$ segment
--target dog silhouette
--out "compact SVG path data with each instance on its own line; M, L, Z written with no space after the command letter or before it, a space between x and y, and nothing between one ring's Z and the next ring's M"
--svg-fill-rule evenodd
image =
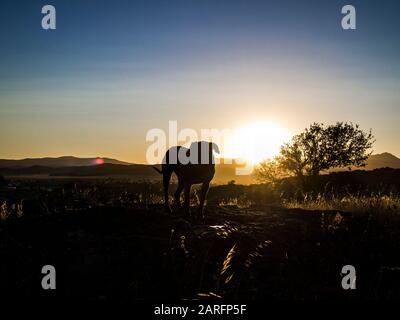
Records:
M201 189L199 211L199 215L204 219L203 209L210 182L213 178L215 173L215 160L213 152L220 153L218 145L212 142L198 141L191 144L189 148L181 146L171 147L166 153L162 162L162 169L154 168L155 170L163 175L164 201L165 211L170 213L171 211L168 201L168 191L172 173L175 173L178 179L178 186L175 192L174 196L176 204L181 208L180 196L184 190L184 207L185 217L190 216L190 192L192 184L202 184Z

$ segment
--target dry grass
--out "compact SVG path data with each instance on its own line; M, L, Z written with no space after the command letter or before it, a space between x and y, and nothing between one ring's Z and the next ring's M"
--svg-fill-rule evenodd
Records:
M360 195L333 196L329 197L321 195L315 197L307 196L302 201L290 200L285 201L284 204L287 208L300 208L308 210L336 210L345 212L364 213L375 213L400 214L400 196L392 194L386 195L375 194L367 196Z

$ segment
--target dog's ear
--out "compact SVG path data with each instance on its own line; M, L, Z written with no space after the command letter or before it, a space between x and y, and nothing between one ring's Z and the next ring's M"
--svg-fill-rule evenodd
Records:
M210 142L210 149L214 151L218 154L220 153L220 151L218 145L216 143Z

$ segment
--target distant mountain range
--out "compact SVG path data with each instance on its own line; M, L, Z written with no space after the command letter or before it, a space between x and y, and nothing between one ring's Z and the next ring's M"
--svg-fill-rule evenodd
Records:
M27 166L15 165L15 163L9 167L0 167L0 174L6 176L40 176L63 177L97 177L108 176L126 178L138 180L161 180L161 175L152 168L152 165L140 164L121 164L105 163L101 165L67 166L47 166L39 165ZM234 164L220 164L216 165L216 173L213 182L219 184L226 183L233 180L241 184L248 184L256 182L252 175L243 176L237 176L235 170L237 166Z
M393 154L385 152L385 153L378 154L374 155L371 155L366 164L366 167L363 169L370 170L387 167L398 169L400 168L400 159L393 155Z
M66 157L58 158L44 158L13 160L0 160L0 174L7 176L36 175L47 175L55 177L69 176L76 177L115 176L122 176L139 180L159 180L162 176L154 170L151 165L139 164L132 164L114 159L106 158L88 158ZM226 183L233 180L240 184L247 184L255 182L254 176L248 175L239 176L234 173L237 166L234 162L233 164L218 164L216 167L216 174L214 179L214 183ZM383 153L381 154L371 155L365 167L360 169L371 170L387 167L396 169L400 169L400 159L389 153Z
M0 168L24 168L34 166L55 167L53 168L62 167L88 166L99 164L111 164L130 165L131 163L120 161L115 159L98 157L90 158L82 158L70 156L62 156L64 157L59 157L51 158L53 157L37 158L30 158L15 160L0 159Z

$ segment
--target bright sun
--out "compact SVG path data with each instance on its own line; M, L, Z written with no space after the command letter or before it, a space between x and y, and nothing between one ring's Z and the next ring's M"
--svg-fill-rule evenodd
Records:
M231 143L226 152L234 158L240 158L254 164L258 163L265 159L271 158L275 156L279 153L281 145L286 142L288 142L291 136L290 132L286 129L274 123L266 122L259 122L255 123L251 123L243 127L236 129Z

